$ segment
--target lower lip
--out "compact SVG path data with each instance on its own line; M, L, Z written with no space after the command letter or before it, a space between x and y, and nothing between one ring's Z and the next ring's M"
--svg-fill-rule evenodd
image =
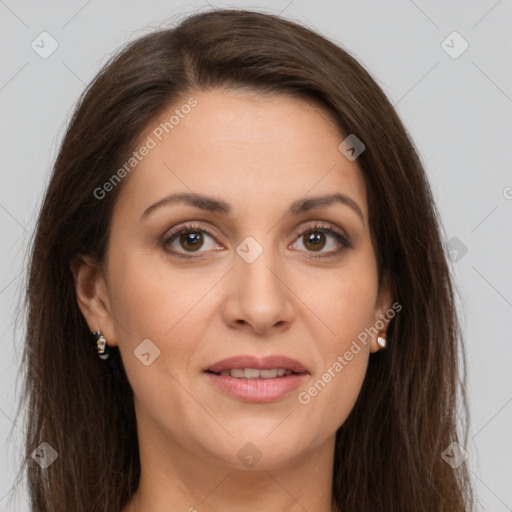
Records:
M274 401L286 396L301 385L304 381L308 374L293 374L288 376L270 379L239 379L228 376L219 375L214 373L204 372L207 376L220 390L229 395L247 402L259 402L261 403Z

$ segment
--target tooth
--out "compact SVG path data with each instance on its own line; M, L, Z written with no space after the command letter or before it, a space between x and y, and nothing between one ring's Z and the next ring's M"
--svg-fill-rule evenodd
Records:
M243 371L246 379L247 377L248 379L252 378L258 378L260 375L260 370L251 368L245 368Z
M287 376L293 374L293 371L281 368L265 369L261 370L253 368L246 368L240 369L234 369L221 371L219 375L229 376L240 379L269 379Z

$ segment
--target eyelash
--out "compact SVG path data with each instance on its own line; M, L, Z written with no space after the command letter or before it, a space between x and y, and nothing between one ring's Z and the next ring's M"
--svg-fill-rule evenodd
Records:
M308 256L317 259L333 257L344 251L353 247L352 243L348 237L337 230L333 224L327 223L317 222L313 225L308 226L301 231L296 233L297 239L309 232L320 232L332 235L340 243L342 247L321 256ZM164 251L168 253L184 259L191 259L202 258L202 255L193 255L194 253L186 254L169 250L167 246L180 235L186 233L193 233L197 232L206 233L215 240L216 235L208 229L195 223L190 223L184 225L177 229L173 230L165 235L160 241L160 245ZM308 251L313 254L315 251Z

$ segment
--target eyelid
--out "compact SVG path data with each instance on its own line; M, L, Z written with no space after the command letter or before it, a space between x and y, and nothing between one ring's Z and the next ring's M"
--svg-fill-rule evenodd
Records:
M218 234L214 233L211 229L204 226L194 221L189 222L181 224L173 228L164 234L163 239L167 240L171 238L176 234L182 231L191 231L195 230L207 233L214 238L222 238Z
M303 236L306 232L311 231L316 229L323 230L321 229L333 231L338 234L344 237L348 240L349 238L345 231L339 228L334 224L330 222L326 221L311 221L310 225L306 223L306 226L301 227L301 229L296 231L296 236Z

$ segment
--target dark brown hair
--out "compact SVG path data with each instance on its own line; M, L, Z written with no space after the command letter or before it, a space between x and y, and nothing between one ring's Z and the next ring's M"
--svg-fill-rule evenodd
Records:
M23 358L24 386L21 405L27 405L26 443L23 469L27 472L32 512L119 512L136 489L141 472L132 393L117 349L107 363L98 359L89 330L77 304L69 261L79 252L103 260L108 241L111 215L121 184L99 201L94 194L124 162L153 118L192 91L227 88L298 97L319 102L330 112L344 135L355 134L367 147L357 160L366 184L371 231L378 262L379 278L389 274L394 298L403 308L388 326L388 349L371 355L363 387L351 413L336 434L335 461L332 485L334 501L343 512L460 512L473 510L473 492L465 462L454 470L440 455L454 441L467 445L468 407L458 358L465 365L461 334L454 301L454 287L443 244L441 224L420 158L391 103L368 72L349 53L312 30L274 15L242 10L215 10L191 15L172 28L159 29L132 42L113 56L83 93L63 139L39 215L36 231L32 242L26 294L27 318ZM59 459L44 471L30 456L42 442L47 442L59 453ZM459 406L464 420L461 435L457 430Z

